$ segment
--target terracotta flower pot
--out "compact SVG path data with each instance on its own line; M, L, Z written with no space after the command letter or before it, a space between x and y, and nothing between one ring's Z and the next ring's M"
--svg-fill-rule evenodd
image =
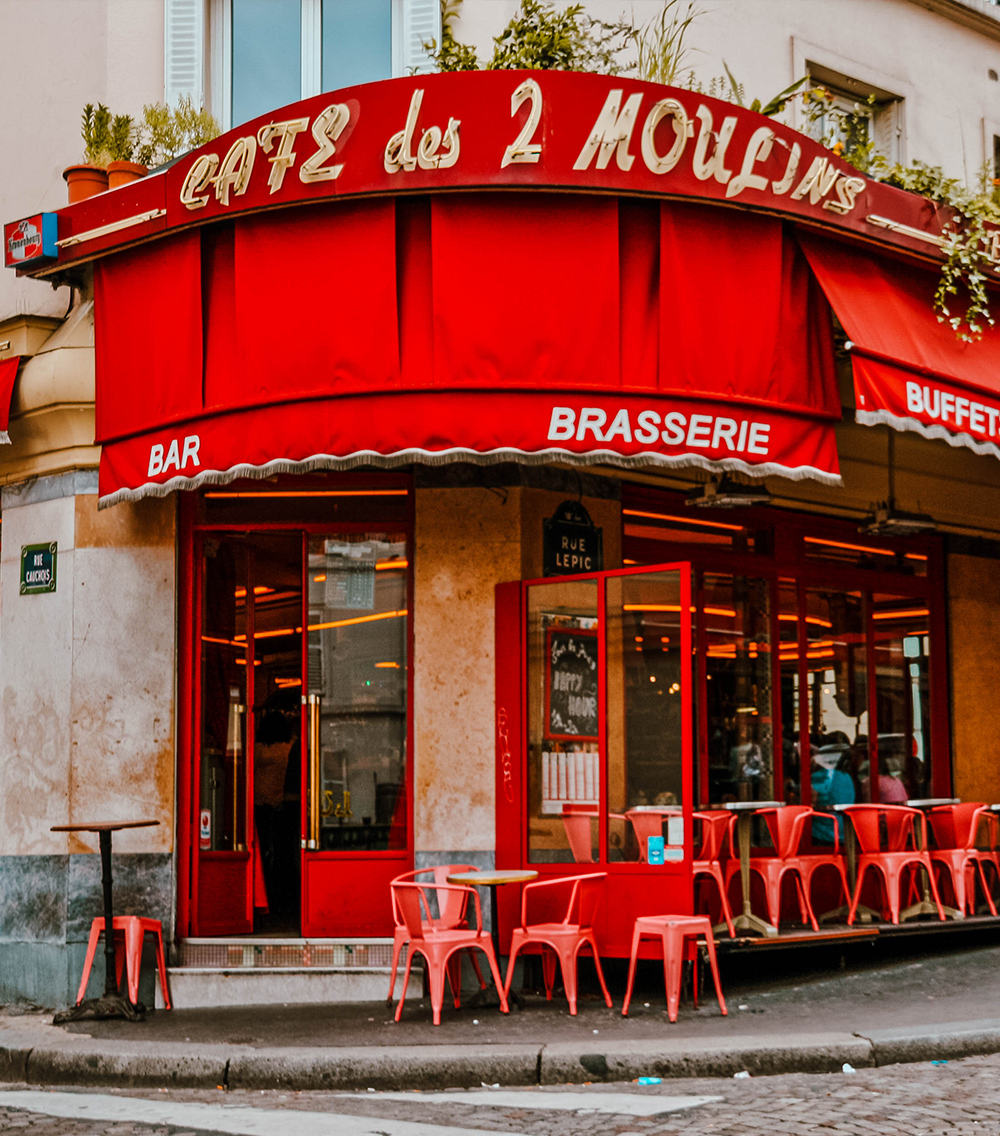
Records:
M63 172L63 176L67 183L69 205L84 200L108 189L108 175L106 169L87 163L83 163L66 168Z
M122 160L108 162L107 169L109 188L113 189L144 177L148 172L147 167L139 163Z

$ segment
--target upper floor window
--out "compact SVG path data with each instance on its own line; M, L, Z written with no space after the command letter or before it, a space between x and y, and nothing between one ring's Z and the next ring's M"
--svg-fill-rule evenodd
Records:
M440 39L440 0L165 0L166 101L174 104L180 95L189 95L196 105L206 105L226 129L303 98L352 85L432 69L423 43Z
M848 159L857 159L868 146L893 163L902 161L902 116L903 100L896 95L807 61L810 85L825 91L824 97L812 99L809 120L806 126L806 133L829 146Z

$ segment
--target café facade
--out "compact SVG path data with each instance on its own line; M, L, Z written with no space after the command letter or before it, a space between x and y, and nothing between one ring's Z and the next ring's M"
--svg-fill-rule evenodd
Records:
M116 843L123 890L171 928L174 961L231 967L255 941L311 959L388 961L390 879L409 868L447 861L564 873L580 862L605 866L617 883L601 917L606 953L625 955L635 914L692 909L692 810L731 800L821 801L834 767L856 801L942 796L999 801L995 570L1000 551L1000 334L967 344L932 312L946 218L927 200L870 180L813 141L772 120L694 92L605 76L551 72L480 72L395 79L314 97L245 124L137 182L4 227L7 266L77 288L75 308L41 345L0 366L10 417L4 489L2 719L6 822L23 836L14 878L53 897L45 933L22 930L18 958L38 960L3 987L39 1000L66 997L80 968L85 843L55 849L47 828L98 813L156 815L162 824ZM80 411L47 477L21 479L45 404ZM675 806L662 864L647 863L625 812ZM51 393L75 374L79 396Z

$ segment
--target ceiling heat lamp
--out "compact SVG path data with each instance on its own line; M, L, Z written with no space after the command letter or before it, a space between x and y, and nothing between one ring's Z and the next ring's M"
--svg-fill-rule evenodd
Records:
M730 508L747 507L771 504L771 495L763 485L740 483L725 474L701 484L686 500L686 505L707 508Z
M859 532L873 536L911 536L936 531L937 523L932 517L926 514L902 511L895 507L894 498L890 497L888 501L875 503L864 524L859 528Z
M888 483L888 500L874 503L864 522L859 528L859 532L866 535L883 537L887 536L906 537L936 531L937 523L930 515L917 512L908 512L896 508L894 460L895 432L889 427L887 459Z

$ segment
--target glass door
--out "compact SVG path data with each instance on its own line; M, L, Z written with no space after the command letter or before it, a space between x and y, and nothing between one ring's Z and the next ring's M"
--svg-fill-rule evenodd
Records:
M204 534L201 544L197 717L198 727L198 826L194 895L195 933L339 936L391 934L391 917L384 899L389 879L409 866L408 809L406 788L408 571L405 533L301 532Z
M389 880L405 868L409 828L406 782L407 750L408 559L405 533L326 533L307 537L307 633L303 668L308 752L303 789L303 934L389 934L392 928L387 896Z
M690 821L692 786L691 615L690 571L685 564L534 582L527 585L527 862L532 866L583 863L656 865L662 878L671 875L671 865L687 864L679 871L690 875Z

